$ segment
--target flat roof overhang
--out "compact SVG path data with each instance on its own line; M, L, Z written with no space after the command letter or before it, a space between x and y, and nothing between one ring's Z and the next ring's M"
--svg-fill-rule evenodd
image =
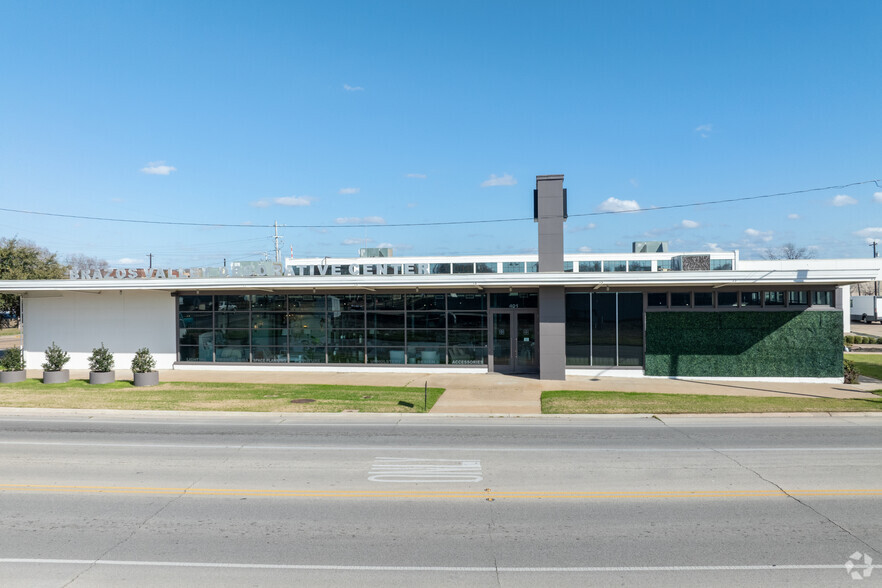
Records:
M360 290L367 291L425 289L437 290L514 288L521 289L545 286L564 286L570 288L619 288L712 287L822 285L836 286L878 280L878 269L869 267L864 269L712 271L690 272L676 271L658 272L560 273L464 274L360 276L272 276L262 277L130 279L62 280L30 280L0 281L0 293L40 296L71 292L130 291L188 292L237 291L251 291L257 293L288 292L322 290Z

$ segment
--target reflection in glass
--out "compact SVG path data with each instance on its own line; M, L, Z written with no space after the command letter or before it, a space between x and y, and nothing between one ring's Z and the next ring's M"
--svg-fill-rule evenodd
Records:
M614 260L610 261L603 261L603 272L622 272L626 271L627 263L623 260Z
M646 272L651 271L651 261L647 260L633 260L628 262L628 271L633 272Z
M525 262L502 262L503 273L525 273Z
M736 307L738 303L737 292L717 292L717 304L718 308L723 307Z
M179 311L209 311L213 310L213 296L200 296L184 295L178 297L178 307Z
M579 261L579 272L601 272L601 261Z
M592 366L612 366L616 364L616 293L593 293L592 298L591 320L592 330Z
M789 305L794 306L808 306L808 292L804 291L789 291Z
M469 274L474 273L474 263L453 263L453 274Z
M667 307L667 292L651 292L647 294L647 303L648 307Z
M590 293L567 293L566 298L566 365L581 366L590 365Z
M475 264L476 268L476 273L482 274L491 273L497 273L497 263L493 262L478 262Z
M447 306L448 310L486 310L486 295L482 294L456 293L447 294Z
M762 302L761 293L754 291L742 291L741 294L741 306L760 306Z
M642 293L618 293L618 366L638 366L643 365L643 318Z

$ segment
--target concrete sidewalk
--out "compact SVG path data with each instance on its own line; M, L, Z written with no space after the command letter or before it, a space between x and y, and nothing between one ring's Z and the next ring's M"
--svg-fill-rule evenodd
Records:
M859 385L681 380L634 377L625 378L603 377L571 377L564 381L545 381L532 377L508 376L494 373L482 374L416 373L288 372L272 371L166 370L160 372L160 381L199 382L221 382L384 386L443 387L445 391L430 413L541 414L540 395L545 390L577 390L749 396L778 396L800 398L869 398L873 390L882 389L882 382L868 381ZM71 370L71 378L88 379L88 370ZM131 371L116 370L118 380L132 379ZM28 378L41 378L41 370L28 370Z

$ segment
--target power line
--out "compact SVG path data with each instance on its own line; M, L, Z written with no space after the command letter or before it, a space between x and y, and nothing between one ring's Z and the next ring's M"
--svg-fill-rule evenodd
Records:
M880 179L872 179L845 184L758 195L688 203L625 210L599 211L587 213L568 214L569 217L599 216L676 209L755 200L833 190L838 190L873 183L879 186ZM173 221L160 221L76 215L6 208L0 208L0 211L70 219L155 225L230 228L275 228L276 225L213 223ZM352 223L301 225L281 225L288 228L309 229L388 227L411 227L486 224L529 221L532 217L496 219L399 223Z

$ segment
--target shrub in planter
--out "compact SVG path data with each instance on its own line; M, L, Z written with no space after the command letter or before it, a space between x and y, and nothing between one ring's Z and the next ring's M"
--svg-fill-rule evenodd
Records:
M158 373L155 369L155 360L147 347L137 350L131 364L131 368L133 372L135 386L152 386L158 384Z
M107 384L115 381L115 373L112 371L114 366L114 361L112 353L103 344L98 348L93 348L92 353L88 358L90 369L90 384Z
M15 347L6 350L5 354L0 359L0 383L15 383L24 381L26 376L24 355L21 349Z
M64 365L68 362L70 358L68 354L63 350L54 342L45 350L45 360L42 365L43 371L43 383L47 384L64 383L69 381L69 371L64 369Z
M855 365L853 361L845 359L844 362L844 383L849 384L855 384L859 383L859 371Z
M844 339L844 341L846 345L850 345L854 344L856 338L852 335L846 335Z

